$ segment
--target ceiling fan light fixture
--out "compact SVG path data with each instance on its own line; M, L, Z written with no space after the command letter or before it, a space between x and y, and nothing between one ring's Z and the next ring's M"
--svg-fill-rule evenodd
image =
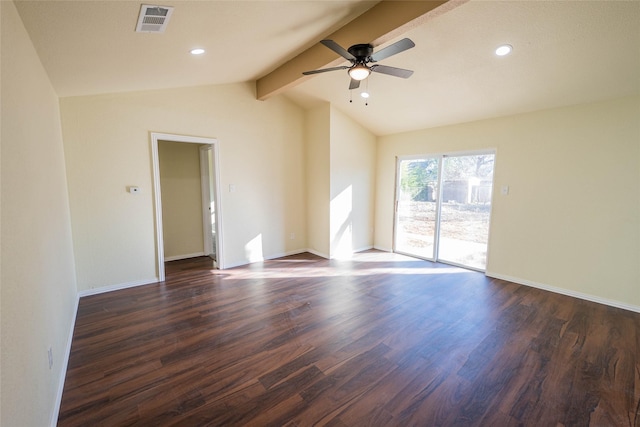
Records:
M358 64L353 67L349 69L348 73L352 79L359 81L366 79L370 74L371 70L363 64Z

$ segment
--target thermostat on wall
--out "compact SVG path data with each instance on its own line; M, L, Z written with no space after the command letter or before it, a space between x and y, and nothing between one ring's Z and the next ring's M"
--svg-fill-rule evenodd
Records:
M136 186L129 186L128 188L128 192L132 194L137 194L141 192L141 191L140 187Z

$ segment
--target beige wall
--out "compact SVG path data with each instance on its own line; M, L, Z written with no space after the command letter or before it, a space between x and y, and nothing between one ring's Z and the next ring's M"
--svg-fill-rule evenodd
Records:
M79 290L151 281L157 278L150 143L150 131L156 132L217 138L219 147L222 224L224 241L221 255L225 267L242 264L261 257L269 258L304 249L306 242L304 174L304 115L302 110L283 97L276 97L266 101L257 101L251 84L247 83L61 99L61 108ZM130 184L141 187L142 193L134 197L125 190ZM235 192L229 192L230 185L235 185ZM290 233L295 233L296 239L289 239Z
M308 250L327 258L335 258L348 257L355 251L373 247L373 222L375 187L376 141L375 136L367 130L327 103L306 112L306 132L307 226Z
M149 131L215 137L220 141L220 156L225 266L311 249L328 256L346 242L355 250L371 245L372 204L375 208L375 246L391 249L395 155L497 148L496 186L510 185L509 196L495 196L487 267L490 274L634 308L640 307L640 118L640 98L636 97L383 137L378 140L376 173L371 162L376 153L372 135L328 104L306 113L283 97L257 102L250 83L61 99L59 103L12 2L0 2L1 32L1 149L0 350L0 425L39 426L51 424L64 375L64 363L79 290L152 281L157 277ZM331 204L343 195L351 205L346 211ZM133 184L142 187L142 193L134 197L125 190ZM48 369L47 350L53 348L53 368ZM346 224L351 238L342 241Z
M330 104L326 104L306 112L306 192L307 214L307 246L310 251L326 258L330 257L330 231L329 227L330 193L330 113L331 109Z
M640 133L640 98L634 97L587 105L543 111L515 116L381 137L379 141L377 170L376 247L391 249L392 239L395 157L401 155L433 153L496 148L495 189L507 184L511 190L506 197L494 191L487 274L538 286L553 288L566 293L624 306L640 309Z
M373 244L373 231L375 186L376 140L374 135L332 106L330 118L330 235L331 257L348 257L355 251L371 248Z
M163 239L165 259L177 259L204 254L204 242L202 198L199 144L158 141L158 146L160 177L162 206Z
M1 23L1 123L1 196L1 313L1 391L0 424L4 426L37 427L49 425L56 415L58 394L65 375L64 364L77 302L69 207L68 202L58 100L12 2L2 1L0 5ZM53 367L49 369L47 351L51 345L53 352Z

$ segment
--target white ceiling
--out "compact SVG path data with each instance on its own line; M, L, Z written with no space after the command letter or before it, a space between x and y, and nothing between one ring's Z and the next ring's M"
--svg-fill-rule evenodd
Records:
M367 106L354 90L351 104L346 71L337 71L313 76L283 94L306 108L328 101L376 134L381 135L624 96L640 94L640 1L471 1L408 31L387 44L404 37L410 37L417 46L380 63L415 70L414 76L406 80L374 73L369 79L368 87L371 97ZM36 1L18 0L16 5L58 95L62 97L94 94L249 81L259 78L315 44L377 3L360 1L209 1L205 0L161 1L160 5L176 7L164 34L134 33L140 6L149 2L92 0L78 1ZM492 51L503 42L514 46L511 56L499 58ZM206 54L195 58L187 52L194 47L206 48Z
M167 1L76 0L69 1L51 0L38 1L16 0L17 8L55 88L61 97L103 93L228 83L255 80L316 42L325 34L330 33L371 7L377 2L347 1L210 1L205 0ZM136 33L135 29L142 4L157 4L176 7L163 34ZM188 52L196 47L206 48L207 54L196 57Z

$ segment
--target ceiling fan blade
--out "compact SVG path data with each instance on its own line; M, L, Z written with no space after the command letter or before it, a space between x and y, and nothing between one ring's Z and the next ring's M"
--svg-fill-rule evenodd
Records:
M341 70L351 68L348 66L337 66L339 67L334 67L316 70L308 71L303 72L302 74L307 75L309 75L321 73L338 70Z
M360 84L360 81L352 78L349 86L349 90L351 90L359 88Z
M382 65L371 65L371 71L374 72L385 74L402 78L409 78L413 73L414 71L405 69L393 67Z
M407 38L405 38L371 55L371 62L376 62L386 58L414 47L415 43L411 40Z
M332 40L322 40L320 43L337 53L344 58L350 61L356 61L356 57L351 54L346 50L338 44Z

